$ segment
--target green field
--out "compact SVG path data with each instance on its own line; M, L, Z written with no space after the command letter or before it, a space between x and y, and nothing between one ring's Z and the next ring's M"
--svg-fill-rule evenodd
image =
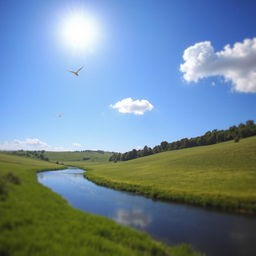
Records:
M4 154L0 154L0 256L52 256L65 255L69 256L78 255L148 255L171 255L175 256L196 255L191 248L185 245L170 248L162 244L151 239L147 234L119 225L114 222L103 217L96 216L82 212L73 208L60 196L56 194L49 189L39 184L36 179L36 172L42 170L59 168L62 166L49 163L48 162Z
M96 183L115 188L140 193L151 197L189 203L204 206L221 208L225 210L244 212L256 212L256 136L243 139L238 143L231 141L212 145L165 152L129 161L113 163L104 163L95 165L91 163L81 162L76 164L76 166L89 170L85 175L90 179Z
M81 161L85 158L91 158L87 160L85 161L94 162L106 162L112 154L113 153L106 152L102 153L94 152L82 152L78 151L68 152L54 152L46 151L45 154L45 156L49 158L50 161L57 161L61 162L66 161Z

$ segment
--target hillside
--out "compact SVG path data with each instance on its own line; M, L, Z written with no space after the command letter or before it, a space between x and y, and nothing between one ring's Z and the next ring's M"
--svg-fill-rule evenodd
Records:
M0 255L17 255L21 256L26 255L36 255L40 256L55 255L127 255L153 255L194 256L198 255L190 247L183 245L170 248L160 243L153 240L146 234L117 224L112 221L102 217L85 213L70 207L63 198L37 182L35 173L40 170L60 168L60 165L52 164L48 162L4 154L0 154Z
M243 139L238 143L231 141L212 145L165 152L133 160L122 162L95 165L84 162L78 163L79 167L91 169L85 174L88 178L100 184L120 189L137 192L152 197L184 202L206 206L219 207L227 210L249 212L256 212L256 149L256 136Z
M256 135L256 125L253 120L248 120L244 123L241 123L237 126L234 125L224 130L219 130L215 129L211 131L207 131L204 135L199 136L190 138L184 138L180 140L169 143L166 141L162 141L161 144L156 146L152 148L146 146L142 149L136 150L136 149L123 153L115 153L110 157L109 161L115 161L113 162L121 161L125 161L142 157L148 156L154 154L163 152L173 150L188 148L200 146L211 145L227 141L233 140L238 143L240 139L250 137Z
M50 161L62 161L60 162L67 161L81 161L85 158L87 158L86 162L87 161L94 162L106 162L112 154L113 153L100 151L101 152L93 151L88 152L86 151L82 151L84 152L79 151L61 152L54 152L46 151L45 154L45 156L49 158Z
M81 161L96 162L98 163L103 162L107 162L109 158L113 153L114 152L105 152L100 150L96 151L91 150L83 151L65 151L61 152L49 151L39 150L41 151L16 150L18 151L0 151L0 153L24 157L28 158L44 160L54 162Z

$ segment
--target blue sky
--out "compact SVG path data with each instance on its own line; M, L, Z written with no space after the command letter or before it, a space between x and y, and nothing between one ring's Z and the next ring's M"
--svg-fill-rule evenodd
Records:
M154 146L165 140L172 141L186 137L195 137L215 128L223 129L250 119L255 120L256 108L256 62L255 1L169 1L143 0L120 1L116 0L72 1L47 0L43 1L10 1L0 1L1 19L0 27L1 41L1 105L0 112L1 120L0 149L9 149L17 147L54 150L69 149L73 150L94 149L124 151L145 146ZM89 50L75 51L64 42L60 32L63 21L72 13L85 13L93 19L98 29L98 37ZM129 113L121 113L115 104L123 105L122 99L132 98L132 102L123 108ZM85 66L78 77L66 71L76 69ZM187 49L187 60L183 59L183 54ZM137 107L143 112L133 114ZM224 49L229 43L230 49ZM180 64L185 65L182 71Z

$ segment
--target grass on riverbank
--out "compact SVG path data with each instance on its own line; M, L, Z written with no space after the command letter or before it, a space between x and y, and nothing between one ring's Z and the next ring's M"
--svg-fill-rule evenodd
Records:
M128 227L124 227L113 222L105 218L84 213L69 206L63 198L37 182L36 177L36 172L41 170L61 168L60 166L43 161L36 160L3 154L0 154L0 256L30 256L87 255L128 255L174 255L172 256L198 255L185 245L170 248L162 244L151 239L147 234L139 232Z
M166 152L150 156L124 162L95 164L82 162L74 165L84 169L93 170L85 173L88 178L96 183L114 188L140 193L150 197L194 204L204 206L222 208L220 209L243 212L256 212L256 136L241 140L238 144L232 141L213 145Z

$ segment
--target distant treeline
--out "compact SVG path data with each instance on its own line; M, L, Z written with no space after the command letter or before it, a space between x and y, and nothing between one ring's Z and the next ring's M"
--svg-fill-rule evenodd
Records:
M19 150L17 151L8 151L6 152L14 155L15 155L27 157L40 159L41 160L49 161L49 158L44 155L45 151L46 150L35 151Z
M80 151L74 151L76 152L80 152L95 153L103 154L108 153L114 153L116 152L112 152L101 150L82 150Z
M106 153L102 150L83 150L79 151L77 150L74 152L81 152L94 153L98 153L103 154Z
M139 150L134 149L130 151L123 153L114 153L109 159L109 161L125 161L154 154L162 152L171 150L175 150L192 147L214 144L231 140L235 140L235 142L238 142L240 138L244 138L256 135L256 125L253 120L249 120L244 123L246 124L242 123L237 126L232 126L228 129L224 130L217 130L217 129L207 132L202 136L195 137L190 139L186 138L173 142L169 143L166 141L161 142L161 144L156 146L153 148L146 146L143 149Z

